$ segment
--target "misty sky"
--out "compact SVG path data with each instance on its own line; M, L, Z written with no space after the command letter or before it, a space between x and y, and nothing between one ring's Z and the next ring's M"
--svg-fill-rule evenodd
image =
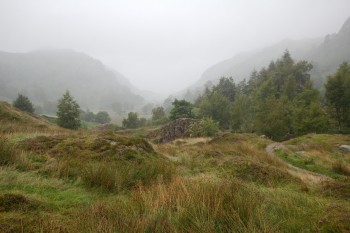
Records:
M178 91L195 82L208 67L222 60L234 56L237 52L250 50L274 44L285 38L297 39L319 37L338 31L343 23L350 15L350 0L180 0L29 0L0 0L0 51L25 52L42 48L60 48L78 50L99 59L109 66L125 75L129 80L139 88L167 94Z

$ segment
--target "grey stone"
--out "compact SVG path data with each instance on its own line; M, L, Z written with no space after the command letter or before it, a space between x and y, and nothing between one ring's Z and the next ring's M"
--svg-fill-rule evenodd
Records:
M350 153L350 145L342 145L338 148L343 152L346 153Z

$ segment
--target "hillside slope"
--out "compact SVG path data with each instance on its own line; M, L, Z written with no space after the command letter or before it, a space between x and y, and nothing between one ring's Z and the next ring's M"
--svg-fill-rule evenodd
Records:
M234 134L227 132L219 133L213 138L188 138L162 144L152 145L140 136L122 135L117 132L99 132L85 131L76 133L69 131L63 134L49 132L42 135L34 132L3 134L0 130L0 232L186 232L350 232L349 175L349 163L348 154L338 151L339 143L349 143L349 137L342 135L308 135L285 142L285 150L276 150L273 157L264 150L272 141L254 134ZM293 162L296 167L302 165L304 169L334 177L324 182L308 182L310 177L297 173L285 164ZM4 105L11 114L15 111L8 105ZM4 118L11 122L12 116Z
M338 67L341 62L346 61L350 61L350 16L341 28L339 32L331 35L327 35L324 39L318 38L314 39L294 40L284 40L274 45L258 50L239 54L231 58L216 64L206 70L198 81L189 88L194 89L203 86L206 82L211 81L215 83L221 77L232 77L238 82L246 78L247 80L253 70L258 70L268 65L273 60L281 56L286 49L289 50L293 58L297 60L304 59L309 61L314 65L314 69L312 71L312 77L317 87L323 86L322 85L328 75L333 73Z
M120 82L124 77L107 69L100 61L92 58L84 54L69 50L41 50L28 53L12 53L0 52L0 99L7 100L12 100L16 97L18 92L28 96L34 103L44 108L44 112L49 112L53 113L58 98L60 98L65 90L69 90L76 99L82 108L89 108L92 110L110 110L113 104L118 104L130 109L137 105L141 105L144 101L142 97L131 92L130 88Z
M28 132L42 132L51 131L49 132L58 131L65 131L65 130L55 125L36 115L30 114L19 110L13 107L9 104L0 100L0 133Z

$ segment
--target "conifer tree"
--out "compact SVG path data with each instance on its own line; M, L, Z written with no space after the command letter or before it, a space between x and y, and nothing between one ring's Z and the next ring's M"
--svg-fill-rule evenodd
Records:
M62 98L58 100L58 110L57 114L58 118L58 125L65 128L72 129L76 129L80 127L80 121L79 117L80 111L80 107L70 94L69 91L66 91Z

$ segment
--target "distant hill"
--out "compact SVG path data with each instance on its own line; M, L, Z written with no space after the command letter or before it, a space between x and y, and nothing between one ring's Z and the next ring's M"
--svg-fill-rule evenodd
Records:
M342 62L346 61L350 62L350 16L343 25L338 33L327 35L324 39L323 43L304 57L312 62L314 66L312 76L315 81L317 85L323 84L327 77L329 75L334 73Z
M209 81L215 83L222 77L233 77L238 82L244 79L248 79L253 70L258 70L268 65L270 61L275 60L283 54L285 50L289 50L293 58L297 60L304 59L309 61L314 65L314 69L312 71L312 78L317 87L321 87L323 84L327 76L335 72L341 62L346 61L350 61L350 18L348 18L338 33L326 36L324 39L320 38L313 39L293 40L286 39L274 45L262 49L244 53L241 53L229 59L220 62L207 69L196 83L189 87L190 90L202 89L205 84Z
M37 105L41 106L45 112L54 112L57 99L61 97L65 90L69 90L83 109L90 108L90 110L111 110L113 106L121 106L126 110L131 110L137 106L141 106L145 102L144 98L139 95L132 93L130 86L121 84L126 79L120 74L112 71L107 68L98 60L92 58L84 54L69 50L41 50L27 53L14 53L0 52L0 99L11 101L15 99L18 92L27 96Z

